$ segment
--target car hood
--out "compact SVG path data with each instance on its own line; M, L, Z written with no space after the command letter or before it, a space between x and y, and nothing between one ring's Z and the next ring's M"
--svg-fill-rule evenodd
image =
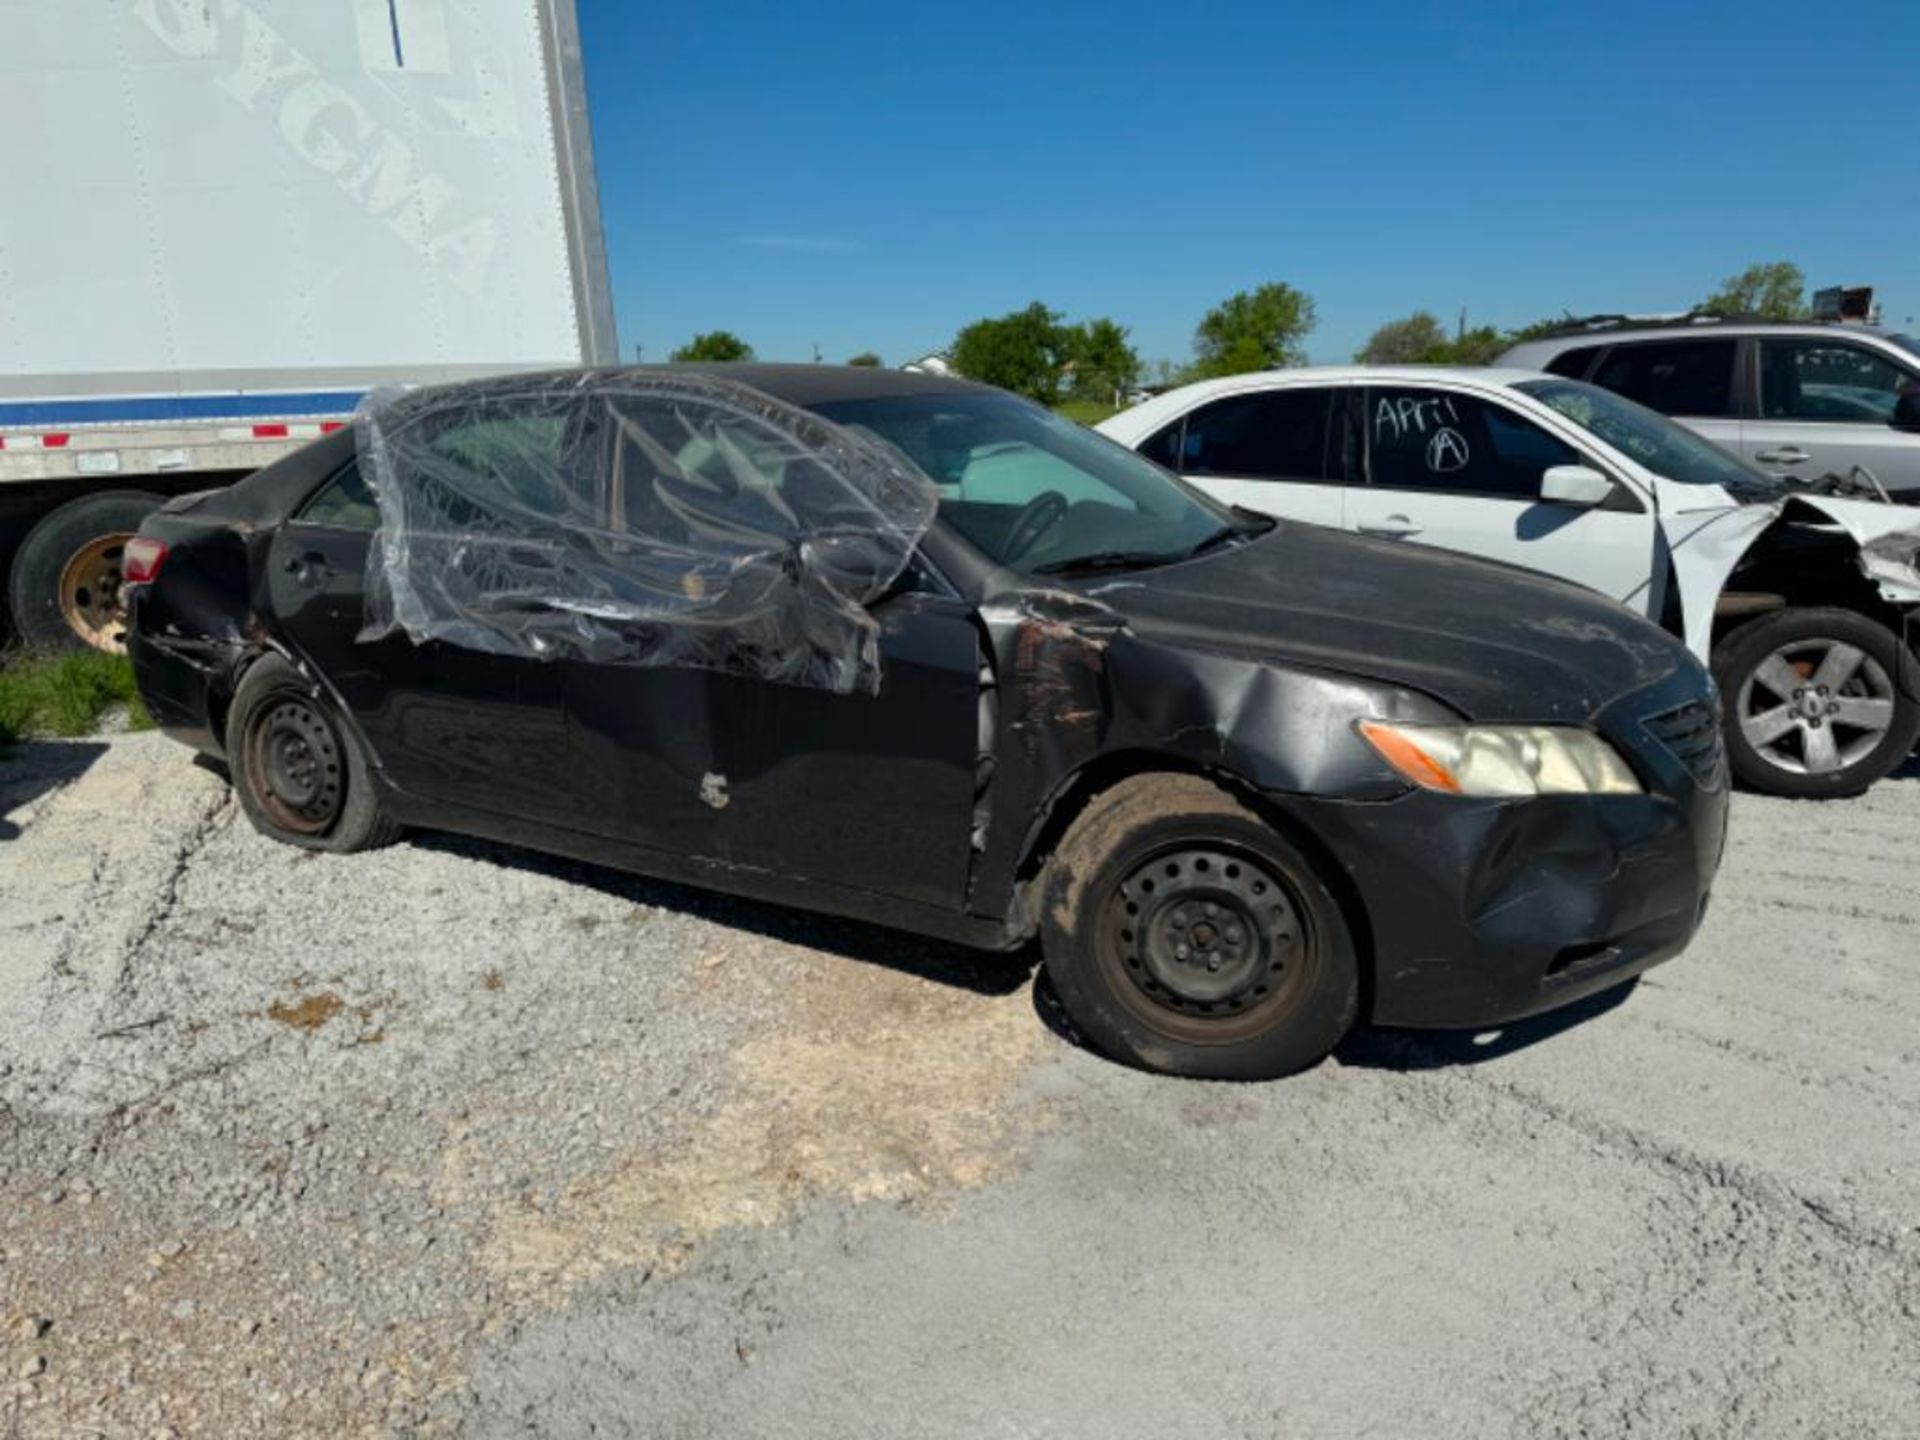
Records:
M1619 696L1656 684L1692 662L1680 642L1620 605L1584 588L1497 563L1285 521L1261 537L1186 562L1072 583L1075 592L1110 609L1140 638L1180 647L1319 669L1419 689L1475 720L1585 723Z

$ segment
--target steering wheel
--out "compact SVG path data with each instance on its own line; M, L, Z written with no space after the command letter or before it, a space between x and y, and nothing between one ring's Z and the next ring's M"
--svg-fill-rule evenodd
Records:
M1064 495L1054 490L1047 490L1035 496L1023 506L1007 533L1004 561L1011 563L1021 558L1065 516L1070 505Z

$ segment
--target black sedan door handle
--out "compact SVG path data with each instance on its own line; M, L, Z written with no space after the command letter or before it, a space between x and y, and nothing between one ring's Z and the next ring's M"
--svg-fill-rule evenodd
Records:
M333 572L324 555L316 551L308 551L287 560L285 568L297 583L307 587L321 585Z

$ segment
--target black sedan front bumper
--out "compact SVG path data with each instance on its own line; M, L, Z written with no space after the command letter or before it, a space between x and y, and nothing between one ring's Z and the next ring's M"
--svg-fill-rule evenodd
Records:
M1476 1027L1503 1023L1560 1006L1618 984L1681 952L1699 926L1724 847L1729 798L1715 725L1710 755L1672 746L1668 718L1676 711L1656 701L1611 716L1601 727L1638 769L1647 792L1640 796L1555 796L1516 800L1477 800L1424 791L1373 804L1291 797L1286 806L1333 851L1368 922L1373 960L1371 1018L1377 1023L1418 1027ZM1695 697L1681 707L1712 715L1711 699Z

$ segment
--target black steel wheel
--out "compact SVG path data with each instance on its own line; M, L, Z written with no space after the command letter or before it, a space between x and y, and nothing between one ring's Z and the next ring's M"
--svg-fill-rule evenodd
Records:
M325 834L338 819L345 792L345 762L337 732L317 704L303 697L283 696L257 710L251 720L240 760L269 815L284 829L310 835Z
M1306 1068L1325 1056L1350 1026L1358 1011L1358 969L1351 934L1339 904L1311 858L1216 786L1188 774L1129 778L1092 802L1063 839L1047 875L1042 927L1048 973L1070 1017L1102 1050L1145 1068L1215 1078L1270 1078Z
M306 848L342 853L373 848L398 838L401 828L383 810L371 768L351 728L305 676L280 655L268 655L255 662L241 679L228 716L226 743L236 793L252 825L268 837Z
M1235 848L1176 844L1143 860L1112 889L1097 939L1102 957L1149 1006L1166 1013L1161 1023L1189 1022L1195 1034L1218 1034L1222 1022L1266 1009L1285 1009L1309 981L1314 956L1308 927L1286 881L1261 857Z

